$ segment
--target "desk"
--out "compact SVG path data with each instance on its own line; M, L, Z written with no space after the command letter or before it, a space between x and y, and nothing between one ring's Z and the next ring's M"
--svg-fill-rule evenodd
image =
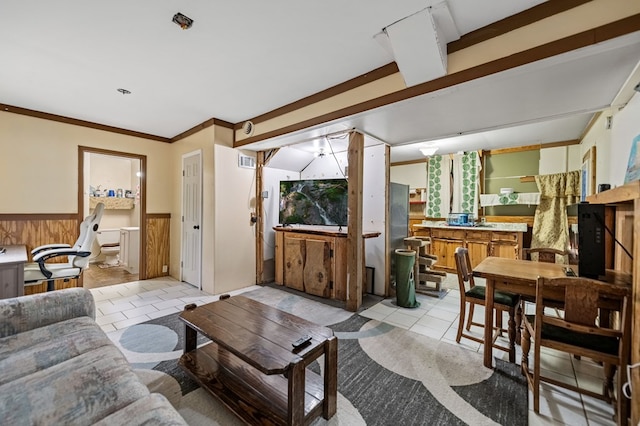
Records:
M25 245L10 245L6 246L1 246L5 249L3 253L0 253L0 299L15 297L24 295L24 265L27 261L27 253Z

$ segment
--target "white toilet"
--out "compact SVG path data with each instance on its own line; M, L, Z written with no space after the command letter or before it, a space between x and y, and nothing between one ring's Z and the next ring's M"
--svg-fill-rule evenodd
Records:
M105 259L103 263L109 265L115 265L119 264L120 242L120 229L104 229L98 231L96 235L96 240L100 246L101 254L105 255Z

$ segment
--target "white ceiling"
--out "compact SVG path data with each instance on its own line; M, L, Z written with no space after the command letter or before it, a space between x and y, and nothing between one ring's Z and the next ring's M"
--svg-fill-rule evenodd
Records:
M0 103L170 138L212 118L237 123L272 110L388 64L392 59L373 37L385 27L428 6L442 7L441 0L364 0L304 2L297 0L258 1L152 0L98 2L75 0L3 0L1 6L0 53L4 59L0 71ZM591 117L589 113L609 105L640 57L640 40L633 36L528 66L389 106L304 132L253 145L249 149L284 145L338 129L355 127L393 146L392 161L401 161L406 156L398 146L460 134L467 150L472 142L491 149L527 135L527 140L552 141L577 138ZM447 39L462 35L543 2L539 0L448 0L447 5L452 19L447 28ZM192 29L182 30L170 20L177 11L195 20ZM471 139L471 135L516 124L530 124L526 131L485 133ZM537 136L534 122L556 119L541 126L549 136ZM458 150L455 140L446 141L447 150ZM118 87L132 91L130 95L119 94Z

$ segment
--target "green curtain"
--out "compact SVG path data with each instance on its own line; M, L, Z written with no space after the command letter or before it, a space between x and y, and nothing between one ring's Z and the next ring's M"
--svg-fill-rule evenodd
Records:
M567 250L569 241L568 234L568 226L566 206L580 202L580 170L570 172L536 176L535 178L540 194L540 203L537 207L535 213L532 234L531 248L552 248L560 250Z
M427 197L426 216L430 218L446 218L450 212L451 194L451 161L448 155L444 156L437 155L429 157L428 161L427 186Z

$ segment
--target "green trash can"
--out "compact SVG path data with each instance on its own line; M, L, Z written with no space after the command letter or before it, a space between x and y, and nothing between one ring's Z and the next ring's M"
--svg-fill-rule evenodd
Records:
M416 251L404 249L395 249L395 256L396 278L396 291L397 305L406 308L415 308L420 306L420 304L416 299L415 293L414 270Z

